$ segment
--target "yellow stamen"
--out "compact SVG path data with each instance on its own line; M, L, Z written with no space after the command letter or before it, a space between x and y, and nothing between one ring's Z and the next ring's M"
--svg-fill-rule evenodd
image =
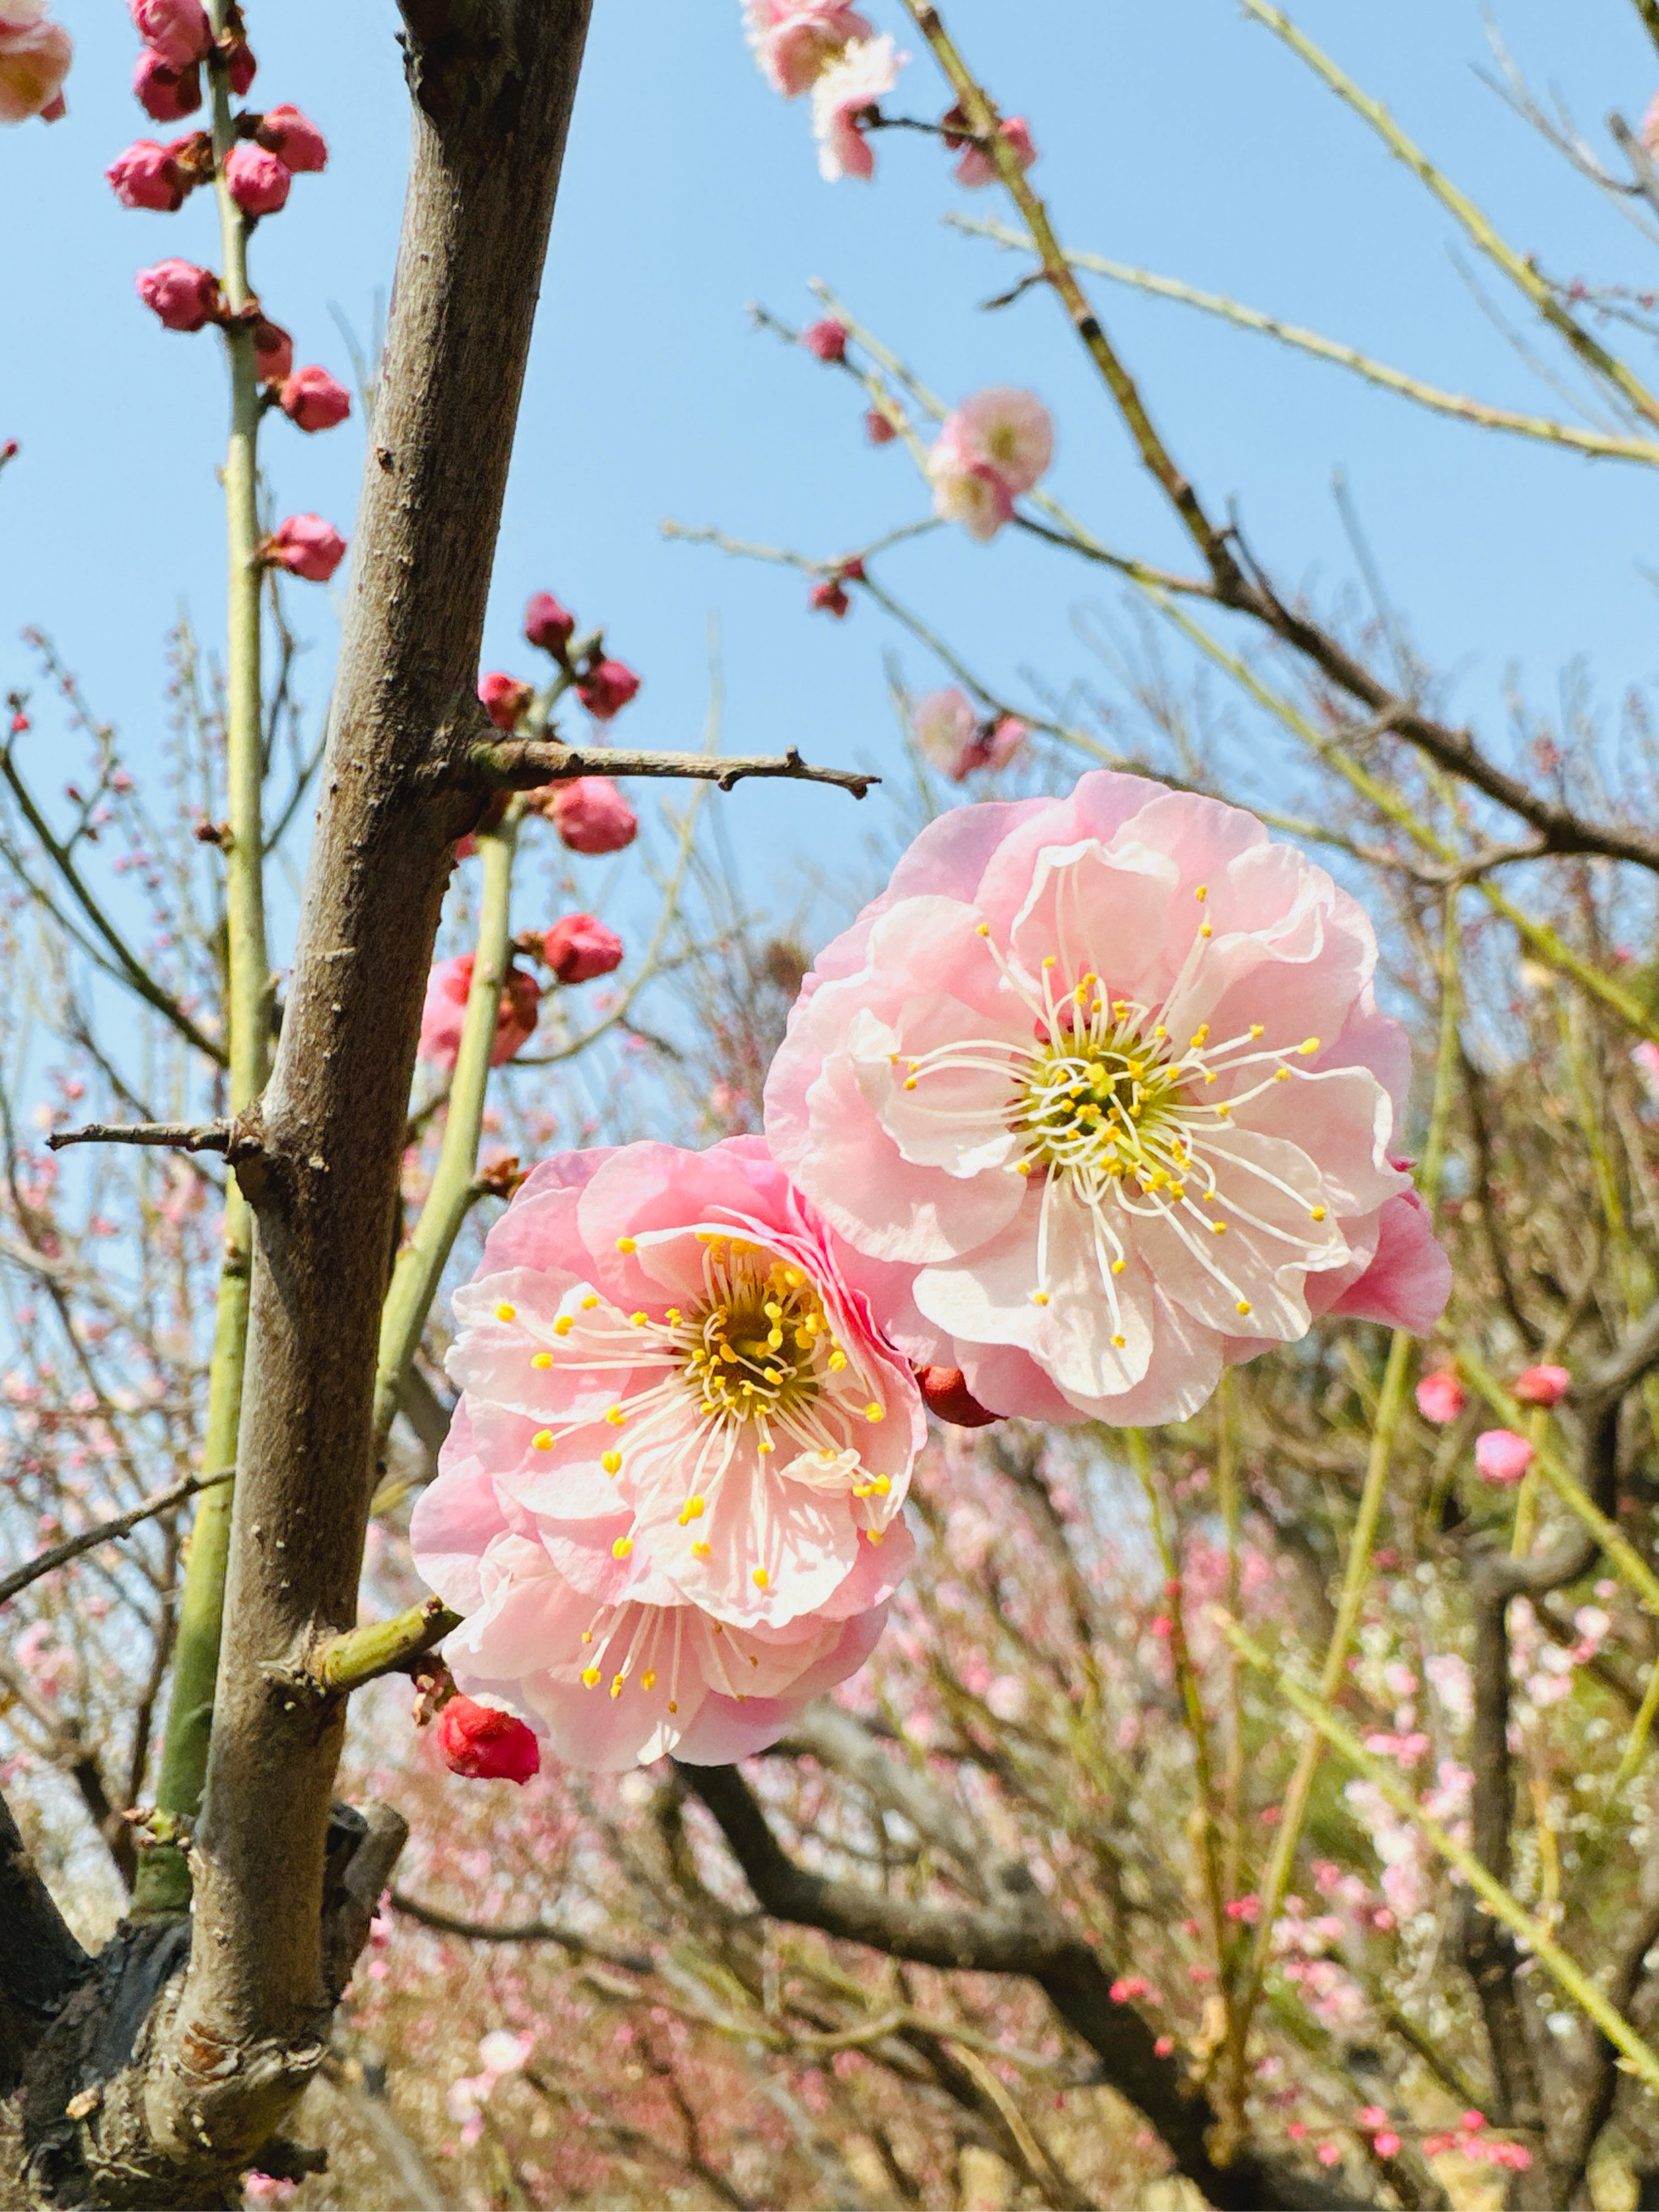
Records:
M1297 1048L1300 1054L1304 1056L1310 1055L1320 1048L1320 1039L1316 1036L1309 1036Z
M880 1422L884 1417L884 1407L874 1401L868 1402L865 1409L865 1416L867 1421L872 1424Z
M767 1570L762 1567L757 1567L753 1571L752 1579L757 1587L763 1590L769 1587L770 1578Z
M1046 1306L1049 1302L1049 1296L1046 1291L1036 1291L1031 1295L1031 1303L1040 1306Z
M641 1675L641 1687L647 1692L654 1687L657 1679L657 1675L654 1670L647 1670Z
M1323 1222L1327 1218L1328 1209L1322 1204L1310 1210L1311 1218L1316 1223Z
M509 1322L517 1318L517 1310L511 1303L502 1302L497 1305L495 1311L496 1318L504 1322Z
M616 1539L611 1548L613 1558L620 1560L629 1556L633 1549L633 1540L630 1536L624 1535Z
M541 1351L533 1355L531 1363L533 1368L539 1370L550 1369L554 1364L551 1352Z
M544 1429L537 1432L532 1439L532 1445L535 1449L542 1451L550 1451L554 1447L556 1440L551 1431Z
M621 1453L613 1449L606 1452L602 1455L601 1465L607 1475L613 1476L619 1472L622 1462Z
M580 1304L583 1310L594 1310L600 1302L597 1294L589 1293L581 1299Z
M590 1667L583 1671L580 1678L585 1686L591 1687L597 1686L600 1679L600 1669L596 1667Z
M617 1249L619 1253L631 1254L637 1249L636 1239L625 1236L617 1239Z
M562 1316L555 1322L555 1334L562 1337L568 1336L572 1331L574 1325L573 1317L569 1316Z
M701 1559L707 1559L712 1555L712 1547L706 1541L694 1541L691 1547L692 1556ZM719 1632L718 1624L715 1633Z
M617 1426L626 1425L627 1414L619 1404L611 1407L604 1417L607 1424Z
M1247 1316L1252 1311L1251 1303L1247 1300L1241 1299L1237 1302L1237 1310L1241 1316Z

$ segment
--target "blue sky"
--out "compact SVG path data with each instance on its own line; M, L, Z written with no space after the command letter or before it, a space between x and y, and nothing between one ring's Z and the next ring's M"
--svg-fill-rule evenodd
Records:
M882 651L895 641L918 689L941 677L866 603L842 625L806 613L799 579L663 542L665 517L830 555L922 511L902 451L869 451L845 382L748 327L748 301L805 319L807 278L828 279L947 397L1003 380L1039 390L1060 425L1054 489L1112 543L1176 563L1183 550L1049 299L981 314L1015 264L939 227L945 210L1001 210L954 187L935 144L896 133L881 140L875 184L819 180L805 112L769 93L744 46L736 0L598 0L546 280L497 566L483 665L526 667L516 618L532 588L556 590L647 679L617 736L665 747L701 742L711 616L722 637L728 747L896 764ZM1458 274L1451 226L1347 112L1229 0L953 1L946 19L1006 110L1029 115L1060 236L1310 323L1441 384L1512 406L1554 404ZM66 123L0 133L0 430L24 448L0 483L0 690L32 676L19 628L43 624L141 755L162 726L165 631L185 601L210 639L221 623L219 459L224 391L216 343L162 333L132 296L132 271L167 253L213 258L212 210L203 198L173 218L121 210L101 179L104 163L148 125L126 91L136 46L118 0L58 0L80 46ZM1505 670L1547 711L1565 665L1584 655L1604 702L1652 672L1651 485L1638 469L1565 457L1440 422L1242 333L1100 286L1099 305L1174 447L1215 510L1237 496L1256 549L1285 583L1333 592L1352 575L1329 483L1345 468L1392 596L1433 662L1457 673L1456 704L1502 740ZM366 337L391 280L408 125L390 0L250 0L259 100L296 102L327 131L333 160L255 240L256 283L307 359L350 375L334 308ZM1487 49L1474 0L1397 0L1387 10L1303 0L1297 16L1551 271L1645 284L1647 246L1478 82ZM1076 611L1115 601L1096 577L1039 547L933 537L890 565L892 583L1015 693L1027 668L1057 687L1101 677L1076 638ZM1499 0L1497 21L1537 84L1559 87L1586 129L1616 106L1634 121L1659 70L1631 6ZM834 793L754 787L720 800L750 897L789 906L802 863L861 872L884 817ZM264 447L280 506L352 524L361 424L310 439L276 423ZM303 688L320 711L335 629L328 593L295 599L313 646ZM947 100L922 52L893 106L933 116ZM892 0L869 4L914 52ZM1499 278L1483 270L1480 286L1513 314Z

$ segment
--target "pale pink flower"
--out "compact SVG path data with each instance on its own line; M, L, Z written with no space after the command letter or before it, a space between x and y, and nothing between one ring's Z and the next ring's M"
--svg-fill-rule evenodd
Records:
M873 26L844 0L749 0L745 10L749 38L762 70L775 90L791 99L811 88L830 64L836 60L851 41L869 38Z
M1456 1374L1449 1370L1440 1370L1422 1377L1415 1390L1415 1401L1419 1413L1425 1419L1437 1425L1447 1425L1457 1419L1467 1405L1467 1393Z
M212 47L212 31L200 0L128 0L133 23L147 46L169 68L179 71L205 58Z
M453 1067L458 1056L474 966L474 956L470 953L436 963L430 972L423 1006L418 1048L420 1056L442 1066ZM509 967L498 1008L495 1041L490 1056L492 1066L509 1061L534 1033L538 1023L540 990L534 978L525 971Z
M1481 1432L1475 1440L1475 1458L1477 1468L1484 1480L1505 1486L1518 1482L1527 1472L1535 1456L1534 1447L1526 1439L1508 1429L1495 1429Z
M1004 715L998 720L985 736L984 744L986 757L983 765L994 772L1007 766L1023 750L1030 734L1028 726L1016 716Z
M246 214L257 218L279 211L287 204L293 177L287 165L263 145L242 140L232 147L222 165L225 182L231 197Z
M979 719L968 698L960 690L951 686L924 696L914 707L911 716L912 733L925 757L953 780L960 782L977 763L975 757L979 740Z
M1558 1364L1546 1364L1529 1367L1518 1376L1512 1386L1513 1395L1523 1403L1547 1407L1554 1407L1571 1387L1572 1379L1570 1370Z
M994 386L974 395L945 419L931 460L945 456L957 469L988 468L1000 479L1012 498L1032 489L1052 464L1054 451L1053 420L1046 406L1030 392L1011 386Z
M616 1770L672 1752L695 1763L726 1762L775 1741L806 1700L854 1672L872 1648L913 1549L900 1510L926 1425L915 1381L873 1328L866 1301L842 1280L837 1243L753 1137L692 1153L654 1143L565 1155L538 1165L489 1237L479 1276L457 1296L450 1372L463 1393L434 1482L416 1505L411 1535L419 1571L465 1621L446 1642L446 1658L464 1692L512 1709L574 1764Z
M1317 1315L1335 1312L1426 1331L1444 1305L1450 1271L1388 1148L1409 1073L1407 1037L1374 1004L1375 936L1362 910L1328 875L1243 811L1130 775L1091 772L1068 797L962 808L930 824L902 858L885 893L820 956L801 993L766 1087L766 1124L776 1158L864 1261L856 1271L888 1332L915 1362L958 1367L982 1406L1036 1419L1158 1422L1183 1418L1205 1401L1224 1365L1302 1335Z
M545 810L563 843L570 849L587 855L602 855L622 850L633 842L639 829L636 812L612 780L607 777L581 777L557 785Z
M68 31L48 17L44 0L4 0L0 9L0 123L16 124L36 116L48 121L59 119L65 111L62 88L73 58L73 42Z
M319 173L326 167L327 147L322 133L300 110L287 103L266 110L260 120L257 135L259 144L278 157L291 173Z
M943 520L960 522L976 540L988 543L1014 514L1013 501L1003 479L987 465L964 463L956 449L940 441L929 455L928 473L933 493L934 513Z
M957 183L969 189L981 188L999 181L999 171L987 150L971 143L966 145L952 173ZM1038 157L1024 117L1006 118L1000 126L999 136L1012 149L1021 171L1028 170ZM960 110L952 110L952 115L959 115Z
M304 580L325 583L332 578L346 552L346 541L332 526L317 515L309 514L287 517L264 543L263 551L267 561Z
M818 75L812 85L813 128L819 144L820 174L831 182L847 175L867 179L873 175L874 158L864 131L863 119L896 84L898 71L908 58L899 54L890 34L853 42Z

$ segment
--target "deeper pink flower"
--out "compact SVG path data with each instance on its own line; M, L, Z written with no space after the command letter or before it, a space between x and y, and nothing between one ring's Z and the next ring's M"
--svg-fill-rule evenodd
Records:
M819 143L819 171L828 181L851 175L867 179L873 175L874 158L864 131L867 115L896 84L898 70L908 58L898 54L890 34L853 42L817 76L812 84L813 127Z
M749 37L768 82L782 95L790 99L811 89L827 66L854 40L868 37L873 27L845 0L750 0L746 10Z
M257 60L244 40L237 40L231 45L227 59L227 72L232 93L239 98L245 96L257 73Z
M306 366L293 373L283 383L281 403L283 410L303 431L314 432L334 427L350 414L349 393L333 377L319 366Z
M253 337L256 373L260 383L270 385L283 384L293 370L293 342L288 331L262 317L255 323Z
M495 726L505 732L512 732L531 705L534 697L534 687L502 672L492 672L481 676L477 692Z
M323 172L327 163L327 145L322 133L300 110L287 103L265 110L256 132L259 144L280 158L289 170L295 173Z
M287 164L262 145L241 140L232 147L223 163L224 180L232 198L247 216L258 217L278 212L287 203L293 178Z
M177 258L167 259L139 272L135 281L138 295L167 329L184 332L196 331L223 313L223 301L216 276L206 270Z
M1534 1449L1528 1440L1506 1428L1483 1431L1476 1437L1474 1455L1478 1472L1486 1481L1505 1486L1521 1481L1535 1456Z
M346 552L346 541L332 526L314 514L287 517L264 543L265 557L272 563L304 580L325 583L332 578Z
M841 577L836 576L824 579L813 585L809 592L809 605L814 611L825 612L837 619L843 619L850 611L851 602Z
M812 324L801 332L800 343L819 360L826 363L837 363L844 361L848 333L848 327L834 317L828 317Z
M10 0L0 19L0 123L17 124L37 115L48 122L60 118L65 110L61 89L73 59L73 42L68 31L46 15L44 0Z
M130 13L135 27L146 46L171 70L182 70L206 58L212 47L212 31L200 0L130 0Z
M999 181L1000 173L988 151L977 144L967 143L952 173L958 185L975 190ZM1030 168L1037 156L1025 118L1012 116L1000 125L999 136L1012 150L1022 171ZM956 108L945 119L947 125L962 112Z
M537 592L526 604L522 630L527 641L562 661L575 628L575 617L549 592Z
M478 1277L454 1299L458 1333L448 1364L463 1393L434 1482L417 1504L411 1534L419 1571L465 1618L445 1652L459 1686L518 1711L564 1759L614 1771L671 1751L697 1764L728 1761L775 1741L807 1699L854 1672L872 1648L913 1549L900 1510L926 1425L915 1382L872 1328L867 1306L842 1279L835 1241L769 1158L763 1140L747 1137L694 1153L653 1143L562 1156L538 1166L490 1234Z
M1529 1367L1516 1377L1512 1386L1512 1394L1520 1402L1547 1407L1554 1407L1571 1387L1572 1379L1570 1370L1560 1365L1546 1364Z
M457 1058L474 968L474 956L470 953L436 963L430 972L423 1006L418 1050L421 1057L442 1066L453 1067ZM540 990L533 976L514 967L508 969L498 1010L495 1037L489 1064L498 1066L510 1060L535 1032L538 1017Z
M178 70L170 67L156 54L146 47L135 67L133 83L134 94L151 118L161 122L177 121L202 106L200 68L193 64Z
M962 808L930 824L902 858L885 893L818 957L766 1085L766 1125L776 1157L865 1261L858 1271L889 1334L917 1364L960 1366L975 1397L998 1413L1136 1423L1183 1419L1210 1395L1224 1365L1302 1335L1317 1315L1344 1312L1425 1331L1445 1304L1450 1273L1387 1148L1409 1073L1405 1032L1374 1005L1375 935L1358 905L1326 874L1242 811L1125 775L1092 772L1067 797Z
M1011 386L993 386L973 396L945 418L929 465L990 469L1014 498L1033 489L1053 463L1054 425L1047 407L1030 392Z
M562 840L569 849L588 855L605 854L622 850L633 842L638 832L638 816L612 780L607 777L581 777L558 785L547 811Z
M1417 1386L1414 1397L1419 1413L1425 1420L1438 1425L1448 1425L1458 1419L1467 1405L1467 1392L1455 1372L1443 1369L1423 1376Z
M584 706L599 721L609 722L637 696L642 681L626 664L607 657L580 678L575 687Z
M179 208L191 185L170 149L152 140L140 140L127 148L111 163L105 173L123 207L173 213Z
M438 1743L451 1771L471 1778L505 1778L521 1785L539 1771L541 1749L534 1734L520 1719L495 1707L482 1705L461 1694L447 1699L437 1717L436 1732Z
M619 937L592 915L575 914L562 916L544 935L543 958L562 984L577 985L614 971L623 960L624 947Z

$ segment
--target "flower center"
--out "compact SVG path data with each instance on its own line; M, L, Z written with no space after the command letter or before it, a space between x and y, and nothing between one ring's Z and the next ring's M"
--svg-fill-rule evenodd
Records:
M1074 1023L1068 1039L1041 1046L1013 1084L1009 1127L1023 1139L1027 1171L1038 1167L1058 1175L1087 1170L1113 1177L1164 1170L1165 1177L1190 1154L1190 1143L1183 1127L1183 1071L1173 1064L1165 1039L1146 1044L1132 1024L1116 1017L1099 1036L1100 1015L1085 1030Z
M755 1255L736 1252L725 1271L728 1289L684 1320L676 1334L682 1346L683 1374L703 1414L731 1423L751 1422L763 1416L797 1413L819 1397L818 1360L825 1352L833 1358L838 1349L815 1290L799 1271L779 1261L761 1273Z

